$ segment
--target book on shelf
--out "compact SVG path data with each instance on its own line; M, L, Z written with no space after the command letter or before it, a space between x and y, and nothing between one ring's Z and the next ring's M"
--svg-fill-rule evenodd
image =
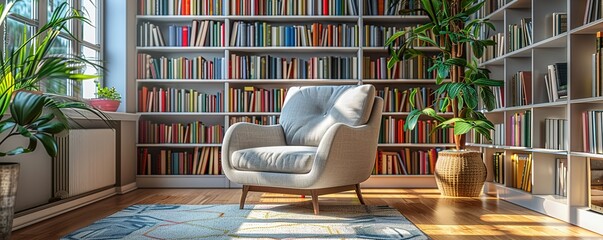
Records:
M582 113L582 122L583 142L583 146L584 152L596 154L603 154L603 111L599 110L592 110L590 111L586 111Z
M511 186L514 188L520 189L527 192L531 192L532 186L531 177L532 179L532 154L523 153L525 154L516 153L511 156L512 170Z
M482 57L478 59L480 63L482 63L499 57L505 54L505 50L504 46L505 38L504 33L497 33L490 36L486 38L495 42L495 45L490 45L486 46L486 48ZM486 39L485 37L481 39Z
M231 54L229 66L229 75L230 79L358 79L358 57L331 56L311 57L309 59L295 58L286 58L274 56L240 56L235 54Z
M601 213L603 213L603 160L599 159L595 159L591 158L589 162L590 167L589 172L590 177L589 178L589 188L590 206L591 210Z
M596 51L592 55L592 97L598 97L603 96L603 70L602 72L603 66L603 32L596 32L596 42L595 47Z
M567 197L568 181L568 163L567 159L563 158L559 158L555 159L556 163L555 176L555 195L558 195L563 197Z
M152 23L148 22L144 22L139 25L139 29L138 46L145 47L162 47L166 46L166 41L164 38L160 28L156 25Z
M532 36L533 29L532 22L531 18L522 18L519 25L517 24L512 24L508 25L508 42L509 46L508 47L508 51L511 52L522 48L530 45L533 43Z
M545 118L545 149L564 150L568 150L567 141L569 137L568 133L567 120L565 119L557 119Z
M408 26L385 26L366 24L364 27L364 47L384 47L387 40L397 32L404 31L412 31L422 25ZM412 42L412 46L418 47L431 46L427 41L417 38ZM430 39L436 42L438 42L439 37L431 32L431 30L426 30L424 34ZM407 37L404 35L393 41L393 45L397 46Z
M223 22L206 20L193 20L191 24L181 26L172 24L167 27L168 31L167 40L167 46L172 47L221 47L225 46L226 37L225 34L225 25Z
M195 147L192 151L188 150L183 150L161 149L161 150L145 148L139 148L138 152L138 174L141 175L222 175L221 162L221 153L219 147Z
M222 125L205 125L203 122L199 121L188 123L156 123L149 120L139 120L139 143L148 144L161 144L165 143L178 144L218 144L222 142L224 133L224 129Z
M365 15L397 15L403 11L406 15L417 15L423 12L413 10L421 9L422 5L421 1L417 0L402 1L392 0L365 0L363 1L359 1L364 3L363 7Z
M277 89L265 89L252 86L247 86L243 88L229 88L229 104L228 108L229 112L280 112L282 108L287 91L288 90L283 88Z
M501 8L507 4L507 0L484 0L484 4L482 8L476 13L476 17L474 18L483 18Z
M435 69L429 70L433 65L433 60L429 57L420 55L414 58L396 62L390 69L388 66L389 57L380 57L376 58L366 57L363 58L363 71L364 79L434 79L437 73Z
M138 0L138 14L141 15L223 15L223 0Z
M493 178L492 180L494 183L503 184L505 183L505 169L504 152L495 152L492 157L493 164L492 166L493 174Z
M173 58L169 58L162 56L158 58L154 58L150 54L140 53L137 56L137 78L140 79L224 79L223 71L225 59L222 57L217 57L210 59L199 56L192 58L183 57Z
M185 89L152 87L143 86L138 91L138 111L141 112L224 112L223 101L223 93L219 91L215 94L209 94L193 89Z
M358 25L345 23L341 24L332 24L314 23L307 25L277 25L265 22L251 22L235 21L232 25L231 31L230 46L239 47L358 47L360 39Z
M397 119L391 116L383 117L383 122L381 125L379 143L407 143L430 144L442 144L453 143L454 139L454 129L450 128L433 130L440 122L433 120L418 120L416 126L413 130L404 130L405 119Z
M547 92L547 97L550 102L554 102L560 100L558 99L563 99L567 98L567 63L556 63L547 66L547 72L544 77L545 85Z
M547 15L547 29L551 32L547 32L545 35L549 37L556 36L565 32L567 32L567 13L558 12L554 12L554 13Z
M261 125L275 125L279 123L279 116L273 116L275 115L271 116L230 116L229 121L230 125L232 125L239 122L244 122L256 124Z
M414 150L409 148L405 148L398 151L386 151L378 150L372 175L433 175L434 173L438 152L442 150L440 148L425 150Z
M587 0L586 3L585 12L583 22L583 24L587 24L595 21L602 18L603 16L603 1L601 0Z
M511 82L511 101L513 106L518 106L527 105L531 104L532 100L532 71L520 71L513 75Z
M421 87L406 89L391 88L387 86L382 89L377 90L377 96L381 97L384 101L384 105L383 112L410 112L413 108L410 103L411 101L410 97L414 95L414 102L416 107L422 108L427 106L431 106L435 99L434 89L429 88L425 87ZM452 107L450 106L446 109L446 112L452 112ZM413 89L416 90L416 94L411 94ZM435 108L437 112L440 109Z
M511 127L510 134L511 132L510 141L510 146L527 147L531 147L531 110L526 110L528 111L514 113L510 118Z
M496 145L497 146L502 146L506 145L505 142L506 129L504 126L504 124L494 124L494 129L492 137L492 144Z
M229 0L231 15L260 15L294 16L299 15L322 16L320 15L329 16L358 15L358 4L357 0L253 0Z

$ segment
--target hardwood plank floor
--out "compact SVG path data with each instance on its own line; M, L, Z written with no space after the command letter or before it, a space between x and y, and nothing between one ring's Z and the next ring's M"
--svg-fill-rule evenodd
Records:
M548 239L603 239L603 236L492 197L484 196L477 198L452 198L442 197L436 189L363 189L364 200L370 205L388 205L396 208L423 231L434 239ZM238 204L241 189L140 189L127 194L115 196L14 232L12 239L56 239L114 213L132 204ZM247 198L247 204L281 204L292 203L311 204L310 197L302 198L298 195L266 194L250 192ZM343 193L320 196L320 204L359 204L354 191Z

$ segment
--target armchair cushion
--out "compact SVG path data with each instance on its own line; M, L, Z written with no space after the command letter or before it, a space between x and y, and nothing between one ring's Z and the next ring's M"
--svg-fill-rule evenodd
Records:
M301 87L292 87L288 91L282 111L280 121L283 128L286 140L288 145L295 145L318 146L322 138L329 128L336 123L342 123L352 126L356 126L366 124L370 117L375 95L375 90L373 85L363 85L361 86L323 86Z
M272 147L261 147L251 148L235 151L230 159L231 166L236 169L242 171L272 172L281 173L285 173L302 174L310 172L316 154L317 148L315 147L301 146L274 146Z

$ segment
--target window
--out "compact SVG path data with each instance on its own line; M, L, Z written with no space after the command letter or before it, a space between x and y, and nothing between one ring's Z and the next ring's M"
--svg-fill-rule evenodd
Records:
M21 0L14 5L6 24L5 39L5 49L9 51L15 47L14 44L22 39L24 34L30 36L41 26L49 20L57 7L61 4L66 2L73 8L79 9L81 13L89 19L90 23L77 22L73 22L68 27L75 39L70 36L66 33L62 33L54 43L50 51L53 54L78 54L93 62L100 64L102 59L102 51L100 38L101 34L101 9L102 0ZM52 93L88 98L93 98L96 90L94 81L90 80L79 82L74 82L64 79L57 79L48 82L41 86L42 90ZM98 70L92 66L86 66L83 73L92 74L99 74ZM15 0L0 0L2 4ZM103 79L97 79L98 82Z

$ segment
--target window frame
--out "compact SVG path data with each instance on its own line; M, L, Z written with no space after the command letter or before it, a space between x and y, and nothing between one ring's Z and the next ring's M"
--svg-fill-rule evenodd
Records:
M95 10L96 18L96 38L97 44L85 41L83 37L83 33L84 23L73 21L68 24L72 35L80 39L78 40L73 38L67 34L61 32L59 36L70 42L70 53L82 55L84 47L94 50L97 54L98 59L94 59L98 65L103 66L104 60L104 10L104 0L67 0L70 6L86 14L83 10L83 1L93 1L96 6ZM33 0L32 15L35 19L31 19L17 14L9 14L8 18L22 24L32 27L35 31L48 22L49 17L48 4L50 0ZM67 84L67 96L83 97L84 89L76 93L71 84ZM6 43L7 37L6 22L0 29L3 34L0 43L3 48L7 47ZM98 69L99 78L94 79L104 86L103 69ZM0 0L0 3L4 5L12 0ZM77 84L82 87L84 83Z

